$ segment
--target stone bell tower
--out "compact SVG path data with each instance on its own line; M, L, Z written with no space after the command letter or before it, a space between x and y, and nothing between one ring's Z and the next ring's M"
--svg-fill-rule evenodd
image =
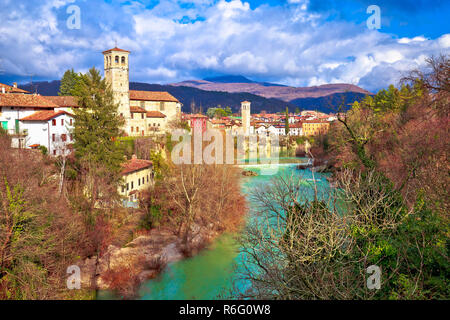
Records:
M119 104L118 113L123 116L126 122L131 118L129 96L129 56L130 52L116 47L114 48L103 52L104 58L104 71L106 80L110 85L113 92L114 102Z
M251 103L248 101L244 101L242 102L241 103L241 109L242 123L242 127L244 135L249 135L250 131L250 117L251 119L250 107Z

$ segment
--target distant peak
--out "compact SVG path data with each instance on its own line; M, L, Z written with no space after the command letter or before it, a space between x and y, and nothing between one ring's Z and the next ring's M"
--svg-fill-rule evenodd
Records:
M243 76L239 75L223 75L225 76L212 77L204 78L203 80L211 82L220 83L253 83L255 82Z

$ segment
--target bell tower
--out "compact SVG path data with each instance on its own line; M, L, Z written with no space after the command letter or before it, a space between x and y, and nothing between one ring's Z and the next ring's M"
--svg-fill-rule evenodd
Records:
M129 56L130 52L116 47L114 48L103 52L104 58L104 70L106 82L110 85L113 92L114 102L118 104L118 114L123 116L126 122L131 118L129 96Z
M248 101L245 101L241 102L241 109L242 123L242 127L244 135L249 135L250 131L250 120L251 116L250 111L250 105L252 104Z

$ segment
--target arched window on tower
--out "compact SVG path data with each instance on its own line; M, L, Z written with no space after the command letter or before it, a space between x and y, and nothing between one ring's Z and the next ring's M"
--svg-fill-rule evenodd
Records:
M121 59L121 63L123 64L127 63L124 61L126 61L124 55Z
M115 63L119 63L119 56L115 56Z

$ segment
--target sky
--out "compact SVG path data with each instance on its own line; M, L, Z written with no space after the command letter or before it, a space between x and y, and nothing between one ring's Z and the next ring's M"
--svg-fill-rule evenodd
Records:
M242 75L254 80L297 86L312 86L330 83L351 83L373 92L395 83L411 69L424 67L426 58L435 55L450 53L450 1L400 0L396 1L382 0L176 0L121 1L116 0L0 0L0 82L11 84L14 80L20 83L29 82L32 74L34 80L59 80L68 68L82 73L94 66L103 71L102 51L116 46L130 51L130 81L162 84L221 75ZM374 13L366 11L371 4L380 7L380 29L369 29L367 22ZM80 19L73 19L74 9L79 9Z

